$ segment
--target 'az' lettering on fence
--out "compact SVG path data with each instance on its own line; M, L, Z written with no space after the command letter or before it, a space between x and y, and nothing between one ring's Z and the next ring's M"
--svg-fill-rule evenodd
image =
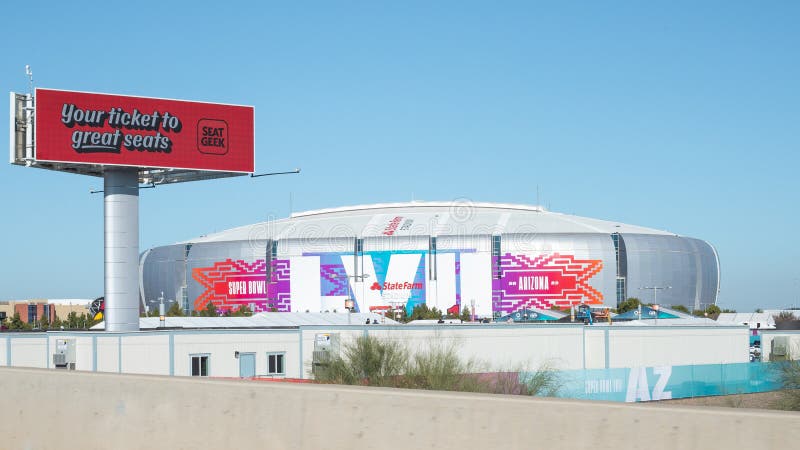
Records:
M672 399L672 392L665 389L672 372L672 366L660 366L653 368L653 374L659 376L651 393L646 368L642 367L638 368L631 368L629 376L625 402L631 402Z

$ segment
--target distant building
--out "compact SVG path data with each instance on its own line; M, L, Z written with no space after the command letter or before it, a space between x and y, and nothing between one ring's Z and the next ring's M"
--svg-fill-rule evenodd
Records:
M53 322L56 318L65 319L72 311L79 315L87 312L87 306L91 300L85 299L32 299L28 300L15 300L0 302L0 316L4 315L9 319L13 317L17 312L22 322L32 324L40 321L47 316L48 322Z
M775 329L775 321L773 316L768 313L721 313L717 318L717 323L728 325L748 325L750 329Z
M26 323L34 323L39 322L47 318L47 322L52 322L55 318L55 308L45 301L33 301L31 302L16 303L14 306L14 312L19 314L22 321Z

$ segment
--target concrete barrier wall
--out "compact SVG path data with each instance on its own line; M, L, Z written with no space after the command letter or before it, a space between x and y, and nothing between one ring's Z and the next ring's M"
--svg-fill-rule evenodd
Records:
M583 448L624 450L635 449L790 448L800 441L800 414L794 413L736 409L621 404L505 396L332 386L72 372L41 369L1 368L0 381L6 387L0 415L0 432L4 448L55 449L150 449L154 448L265 449L400 449L427 448L450 449L535 448L568 449Z

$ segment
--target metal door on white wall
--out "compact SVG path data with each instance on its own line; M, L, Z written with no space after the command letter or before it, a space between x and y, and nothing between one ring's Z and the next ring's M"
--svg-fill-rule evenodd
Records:
M242 378L251 378L255 376L256 357L255 353L240 353L239 358L239 376Z

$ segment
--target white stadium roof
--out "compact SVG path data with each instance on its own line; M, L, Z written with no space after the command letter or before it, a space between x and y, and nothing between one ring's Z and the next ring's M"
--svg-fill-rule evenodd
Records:
M498 203L481 203L464 201L434 202L415 201L400 203L385 203L324 209L295 213L289 218L259 223L235 228L193 239L189 243L269 239L313 239L343 237L386 237L387 226L391 227L392 237L415 236L439 236L556 233L591 233L610 234L615 232L666 235L676 235L669 232L621 223L550 212L539 206Z
M775 323L774 318L771 314L765 313L720 313L716 320L719 324L740 325L748 325L751 329L762 328L775 328Z
M728 326L734 326L737 324L723 324L709 318L701 317L694 318L660 319L657 320L653 319L635 320L614 322L612 327L617 327L621 326L628 327L642 327L651 326L655 327L678 326L702 326L706 327L711 326L717 326L721 327ZM598 321L598 325L605 325L605 324Z

